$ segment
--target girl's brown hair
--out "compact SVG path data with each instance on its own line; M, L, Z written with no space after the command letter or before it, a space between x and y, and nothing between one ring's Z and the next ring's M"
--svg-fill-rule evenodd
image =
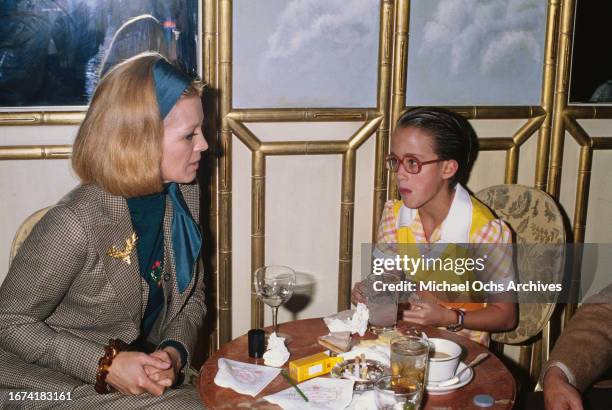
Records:
M458 170L450 179L449 184L452 189L457 183L466 184L478 151L478 140L474 130L466 118L455 112L439 107L415 107L403 113L397 121L396 130L412 127L419 128L429 133L433 141L433 149L440 159L447 160L455 160L458 164Z

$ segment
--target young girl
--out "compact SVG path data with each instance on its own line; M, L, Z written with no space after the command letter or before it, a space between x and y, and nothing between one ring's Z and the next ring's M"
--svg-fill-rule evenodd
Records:
M422 244L428 245L454 243L489 244L486 265L488 272L493 272L497 283L502 285L512 279L512 258L508 247L501 245L511 243L511 232L505 223L493 215L489 209L469 194L462 185L468 177L476 136L468 121L458 114L439 108L415 108L404 113L399 119L391 141L391 152L386 159L387 168L396 175L396 182L402 200L389 200L384 208L376 242L380 244ZM509 292L488 293L483 303L449 303L449 299L440 300L435 293L417 291L418 300L411 302L410 309L403 312L403 320L423 325L442 326L453 331L461 332L469 338L485 345L490 341L488 332L509 330L516 325L517 315L516 307ZM364 285L358 284L353 291L353 302L364 301ZM447 279L456 280L457 276L447 273Z

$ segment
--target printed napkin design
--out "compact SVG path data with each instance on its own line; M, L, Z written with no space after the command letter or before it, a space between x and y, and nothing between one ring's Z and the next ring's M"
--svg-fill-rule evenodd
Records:
M323 378L314 378L298 385L310 401L306 402L292 386L288 388L272 395L265 396L264 399L281 407L286 410L316 410L330 410L343 409L351 403L353 394L353 381L341 379Z
M222 358L218 360L218 371L214 381L218 386L230 388L241 394L246 394L253 397L260 393L272 380L278 376L280 369L240 362Z

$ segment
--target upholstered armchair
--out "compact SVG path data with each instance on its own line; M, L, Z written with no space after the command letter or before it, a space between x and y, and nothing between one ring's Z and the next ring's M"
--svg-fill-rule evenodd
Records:
M563 278L565 255L565 229L562 214L554 199L543 191L530 187L512 184L505 184L486 188L476 193L476 197L490 208L511 227L515 236L516 250L516 275L521 283L539 280L544 283L561 283ZM542 364L548 359L550 344L550 320L556 305L556 295L549 293L539 295L533 292L525 293L519 292L517 296L519 304L519 321L516 328L507 332L491 334L493 349L503 353L504 345L514 345L519 347L519 378L526 388L533 388L537 382Z

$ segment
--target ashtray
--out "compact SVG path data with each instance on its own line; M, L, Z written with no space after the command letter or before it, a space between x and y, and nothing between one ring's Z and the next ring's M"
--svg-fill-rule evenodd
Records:
M354 391L364 391L373 389L375 381L384 376L390 375L390 371L389 367L376 360L365 359L357 357L357 358L346 360L335 365L332 369L330 375L335 378L340 378L355 381L354 386ZM356 370L356 366L360 366L358 370Z

